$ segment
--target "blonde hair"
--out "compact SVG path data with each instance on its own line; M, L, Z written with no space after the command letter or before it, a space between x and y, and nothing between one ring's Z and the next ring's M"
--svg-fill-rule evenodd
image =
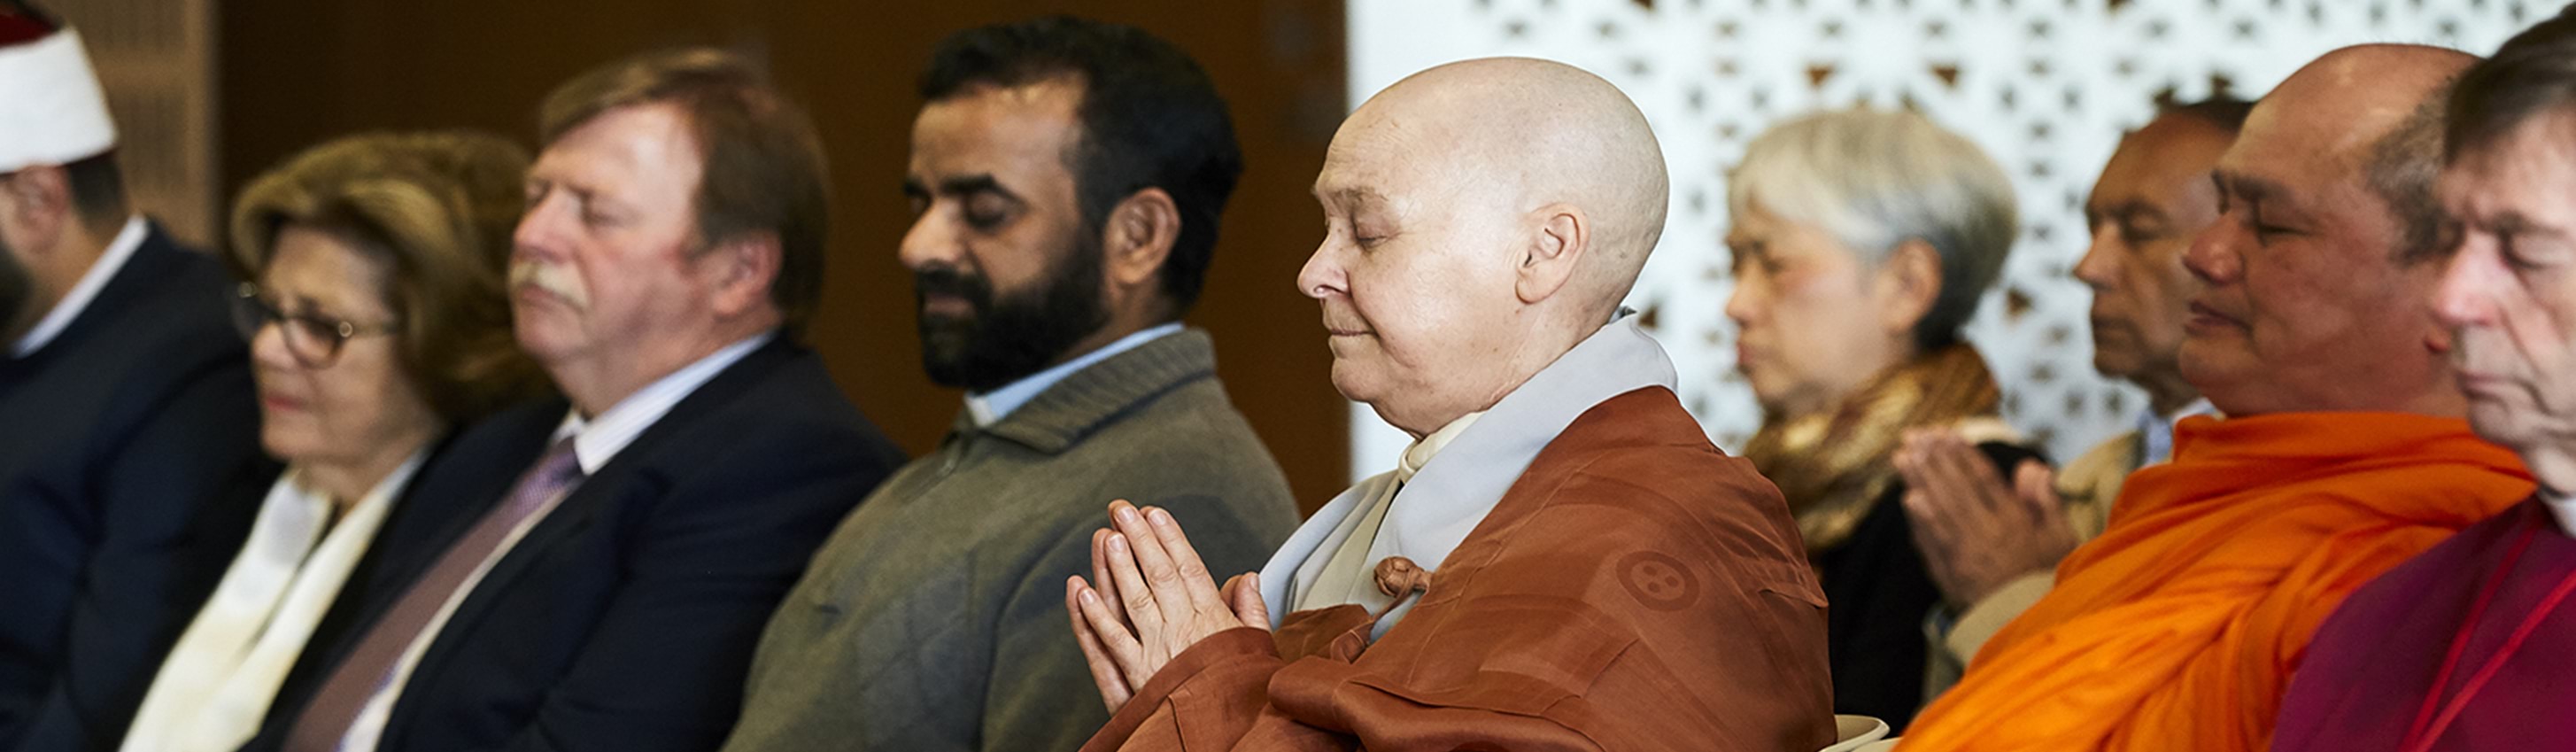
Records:
M511 240L524 203L523 182L529 161L525 150L500 137L472 132L368 133L342 138L308 149L252 181L235 202L231 222L233 266L246 279L254 279L270 260L279 231L290 224L328 233L369 257L387 272L380 294L399 317L399 364L433 410L450 423L466 422L535 393L544 383L542 372L516 345L506 283Z
M1810 114L1773 127L1748 144L1742 162L1728 175L1729 212L1740 216L1755 206L1784 220L1822 230L1875 266L1906 240L1922 240L1940 257L1943 289L1916 328L1916 340L1927 348L1949 344L1973 313L1983 292L1995 282L2019 230L2013 186L2000 166L1973 143L1914 112L1856 109Z

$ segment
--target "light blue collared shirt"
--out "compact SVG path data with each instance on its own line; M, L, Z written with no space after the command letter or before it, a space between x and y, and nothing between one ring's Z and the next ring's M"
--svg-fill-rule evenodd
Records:
M2217 412L2213 404L2203 398L2194 401L2171 415L2158 415L2151 406L2139 416L2139 429L2143 444L2141 467L2169 462L2173 450L2175 425L2179 420L2196 415L2213 414Z
M1091 352L1019 380L985 394L966 396L968 410L977 427L986 427L997 423L1062 380L1090 366L1159 338L1182 331L1184 326L1179 322L1171 322L1135 332Z

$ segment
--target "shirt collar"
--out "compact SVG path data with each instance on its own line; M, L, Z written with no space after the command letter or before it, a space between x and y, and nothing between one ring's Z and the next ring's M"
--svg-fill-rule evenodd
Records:
M1484 415L1483 411L1465 414L1445 426L1413 443L1400 456L1396 471L1398 482L1409 481L1421 468Z
M79 316L131 258L150 234L149 223L139 217L130 217L101 255L57 304L10 348L11 358L24 358L39 350L55 338Z
M584 419L577 406L570 411L553 435L553 442L572 436L576 458L585 476L593 475L689 394L775 336L775 332L765 332L736 342L675 371L624 398L595 417Z
M1179 332L1183 327L1180 322L1171 322L1135 332L1071 360L1023 378L984 394L971 394L966 397L966 407L977 428L988 427L1000 421L1065 378L1103 360L1165 336Z
M2570 536L2576 536L2576 494L2556 491L2543 487L2537 493L2561 532Z
M2170 414L2158 414L2151 405L2139 415L2139 430L2144 442L2141 466L2159 464L2169 461L2172 453L2175 424L2184 417L2216 413L2215 407L2205 398L2200 398Z

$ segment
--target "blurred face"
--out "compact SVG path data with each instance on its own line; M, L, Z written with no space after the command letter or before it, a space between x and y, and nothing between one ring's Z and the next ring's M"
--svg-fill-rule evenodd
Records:
M2185 263L2206 286L2192 301L2180 363L2185 377L2222 411L2231 415L2324 410L2394 410L2449 382L2447 367L2427 344L2439 332L2429 306L2440 264L2399 265L2394 259L2403 231L2384 200L2367 188L2362 167L2368 139L2341 122L2301 122L2302 109L2265 100L2218 166L2221 218L2196 238Z
M21 192L15 185L19 173L0 174L0 336L0 345L5 345L45 315L37 306L34 274L20 250L30 245L28 233L19 220L22 214L15 205Z
M4 238L0 238L0 334L10 334L32 324L36 317L32 312L33 290L33 277Z
M2576 117L2561 115L2532 120L2502 142L2464 156L2444 173L2438 188L2456 245L2436 303L2444 322L2455 328L2458 383L2470 401L2469 418L2481 436L2529 455L2536 448L2560 448L2576 440L2576 149L2567 145ZM2553 488L2568 489L2576 478L2544 478Z
M2189 303L2198 286L2182 262L2195 236L2217 218L2217 196L2210 175L2231 140L2223 130L2184 116L2159 119L2123 140L2094 187L2085 211L2092 242L2073 274L2093 290L2090 319L2096 369L2106 376L2131 379L2177 373Z
M1101 238L1084 228L1067 156L1079 141L1080 85L1065 81L1050 81L1013 88L983 86L926 106L916 119L905 186L915 221L901 242L900 259L914 273L925 371L934 382L975 392L991 391L1050 366L1107 322Z
M1735 287L1724 311L1738 325L1737 364L1766 413L1781 417L1804 415L1828 408L1903 357L1903 330L1891 332L1882 320L1876 275L1857 253L1817 228L1784 220L1755 205L1734 216L1725 241L1731 250Z
M333 235L290 224L279 232L269 263L259 276L259 300L290 320L258 327L251 335L251 349L262 414L262 443L269 453L291 465L359 465L391 452L406 455L438 431L439 421L401 368L398 354L399 336L388 331L400 317L384 297L386 270ZM286 327L307 326L292 320L345 321L364 333L344 340L333 355L327 340L288 332Z
M1438 164L1447 150L1434 134L1400 123L1401 115L1363 109L1335 137L1313 191L1325 214L1326 235L1297 278L1301 290L1319 302L1337 390L1347 398L1369 404L1384 420L1417 436L1433 432L1464 414L1486 409L1517 383L1505 362L1530 326L1514 292L1516 245L1521 242L1513 186L1461 177L1453 166Z
M684 113L669 104L648 104L611 109L561 136L542 151L527 180L527 211L517 229L510 278L517 339L532 356L562 377L565 372L585 365L626 363L658 337L679 337L706 329L716 282L696 234L694 198L703 164Z

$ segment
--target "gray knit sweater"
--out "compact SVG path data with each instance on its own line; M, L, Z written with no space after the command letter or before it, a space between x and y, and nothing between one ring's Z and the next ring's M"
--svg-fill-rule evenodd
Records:
M991 427L978 429L963 415L938 450L902 468L845 519L768 625L755 657L740 723L724 749L735 752L826 750L1073 750L1107 719L1071 632L1063 604L1066 577L1089 574L1089 535L1107 524L1105 506L1117 498L1169 508L1218 577L1258 569L1299 522L1284 476L1215 378L1212 342L1203 331L1189 330L1151 341L1070 375Z

